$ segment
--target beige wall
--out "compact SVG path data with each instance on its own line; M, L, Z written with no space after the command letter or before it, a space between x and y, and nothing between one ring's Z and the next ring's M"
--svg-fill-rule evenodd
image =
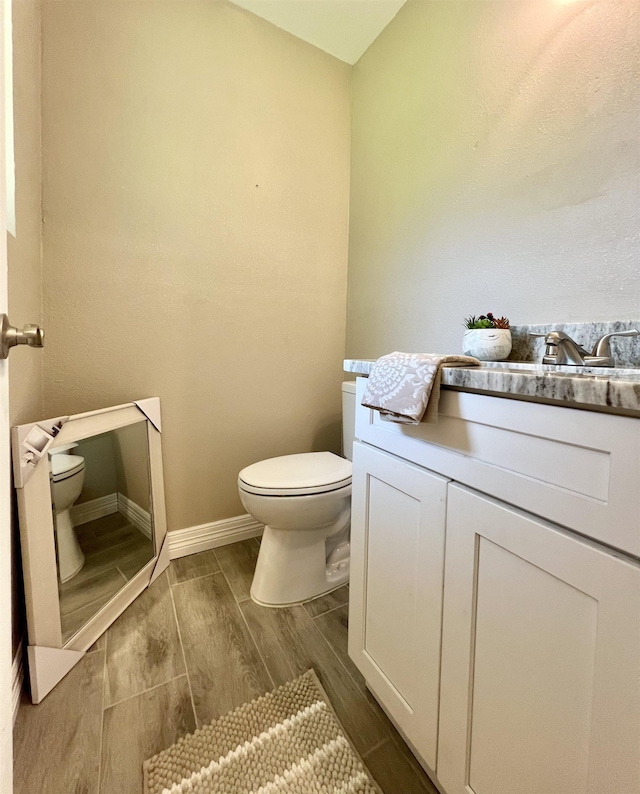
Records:
M85 461L85 469L82 493L74 504L79 504L87 502L116 493L118 489L114 450L114 430L81 440L76 449L70 450L71 454L81 455Z
M16 236L8 235L8 263L9 317L14 324L37 323L41 321L42 297L40 243L41 239L41 155L40 120L40 0L14 0L12 12L13 19L14 127L14 150L16 177ZM13 425L43 418L42 369L43 351L20 348L12 352L10 362L10 420ZM14 556L13 577L14 586L13 607L14 651L23 632L23 621L21 613L21 576L18 551L17 517L13 523Z
M562 2L558 0L473 2L410 0L353 69L351 209L347 351L350 356L373 357L395 349L459 351L463 316L491 311L509 316L514 323L633 319L640 315L640 147L638 142L640 110L640 4L633 1Z
M150 512L149 459L147 429L147 421L142 421L131 425L84 439L78 443L78 448L71 453L83 456L85 460L85 472L82 492L75 504L85 503L109 495L119 493L130 499L145 511Z
M118 429L113 432L113 455L117 485L117 491L128 498L145 511L151 512L150 501L149 460L147 429L147 422L141 422Z
M48 334L45 368L46 413L69 413L154 395L161 397L168 528L176 529L241 514L235 481L239 468L267 456L339 446L341 360L344 354L349 163L350 67L256 17L223 2L113 2L60 0L44 4L43 30L44 313Z

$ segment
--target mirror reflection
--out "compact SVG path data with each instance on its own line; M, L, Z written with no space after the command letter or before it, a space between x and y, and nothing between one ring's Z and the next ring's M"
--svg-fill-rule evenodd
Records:
M149 460L146 422L142 421L70 444L51 446L49 453L50 482L56 542L63 644L153 558L154 552L150 493Z

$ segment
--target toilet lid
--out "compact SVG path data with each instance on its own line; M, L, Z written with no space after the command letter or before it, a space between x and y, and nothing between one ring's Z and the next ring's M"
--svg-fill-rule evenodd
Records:
M276 496L278 492L313 493L321 493L351 484L352 465L350 461L329 452L318 452L289 455L264 460L244 468L239 475L239 485L247 490L263 493L272 491Z
M55 454L50 457L49 465L50 467L51 479L55 482L63 480L83 470L85 463L83 456L64 454Z

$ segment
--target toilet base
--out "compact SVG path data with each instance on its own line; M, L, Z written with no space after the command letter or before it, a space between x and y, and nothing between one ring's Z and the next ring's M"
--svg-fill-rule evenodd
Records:
M276 609L297 606L310 602L321 596L326 595L338 589L349 582L349 574L347 570L345 578L338 584L332 584L329 589L311 598L309 598L304 601L296 601L284 603L272 603L262 602L251 593L251 600L255 603L262 607Z
M59 575L61 583L65 583L75 576L83 567L85 558L76 536L69 509L56 513L55 522Z
M264 607L286 607L306 602L337 589L349 581L349 562L343 555L327 560L327 527L296 531L276 529L265 527L250 593L253 601Z

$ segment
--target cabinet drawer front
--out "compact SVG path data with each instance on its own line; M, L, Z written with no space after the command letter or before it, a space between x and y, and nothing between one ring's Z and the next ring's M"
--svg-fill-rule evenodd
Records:
M447 480L361 444L354 446L354 473L352 498L349 652L375 694L428 766L434 770L436 761L445 511Z
M519 511L458 486L449 485L448 501L438 777L448 794L629 794L640 789L640 567Z
M440 398L439 421L435 424L403 425L381 420L379 413L360 406L366 380L359 379L357 394L356 435L358 439L488 494L640 558L640 420L631 418L488 396L443 390Z

